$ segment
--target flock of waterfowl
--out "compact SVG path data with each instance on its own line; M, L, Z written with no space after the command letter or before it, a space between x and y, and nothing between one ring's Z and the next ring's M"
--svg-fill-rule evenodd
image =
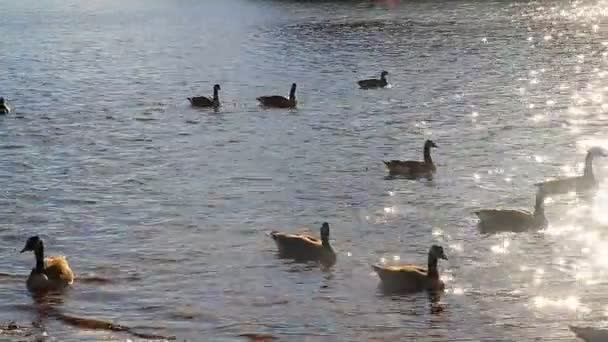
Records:
M596 188L598 183L593 174L593 159L598 156L608 156L608 152L600 147L592 147L587 153L583 175L537 183L536 200L533 212L511 209L485 209L474 212L479 219L478 225L482 233L513 232L522 232L543 229L549 224L544 211L544 201L546 196L573 192L586 193ZM440 245L432 245L429 250L427 268L414 265L386 265L376 264L371 267L378 275L382 288L391 292L409 293L423 291L439 292L444 290L445 284L440 278L437 265L439 259L448 260L444 250ZM32 236L27 241L21 253L30 251L34 253L36 262L26 282L27 289L34 294L39 295L63 290L74 282L74 276L65 256L45 257L43 241L37 236ZM269 234L276 244L279 257L305 262L317 262L330 268L338 261L336 254L329 241L330 227L326 221L320 228L320 238L307 234L295 234L273 231ZM391 176L411 179L432 178L437 169L431 156L431 148L439 148L432 140L425 140L422 161L402 160L383 161ZM293 82L288 98L276 95L257 97L261 106L275 108L295 108L297 104L295 94L297 85ZM212 98L201 96L188 98L192 106L199 107L216 108L221 105L219 97L220 85L214 84ZM608 341L608 335L593 329L570 327L578 336L588 341ZM356 82L361 89L383 88L388 85L386 78L388 72L382 70L380 79L369 79ZM11 110L4 98L0 97L0 114L8 114Z
M257 100L262 106L270 108L296 108L297 103L295 94L297 86L295 82L291 86L288 98L278 95L261 96L256 98ZM204 108L219 108L221 105L219 97L219 91L221 88L219 84L215 84L213 87L213 95L211 98L204 96L197 96L188 98L192 106ZM362 80L357 82L361 89L367 89L384 88L389 84L386 77L389 73L386 71L382 71L380 79L370 79Z

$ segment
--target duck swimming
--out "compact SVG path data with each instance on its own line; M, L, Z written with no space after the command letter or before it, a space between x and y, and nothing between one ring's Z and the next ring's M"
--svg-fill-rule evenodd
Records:
M535 184L538 188L548 194L560 194L572 192L583 193L595 189L598 184L594 176L593 169L593 161L596 156L608 156L608 154L606 150L600 147L594 147L588 150L585 160L585 165L583 175L581 176L552 180Z
M383 88L387 86L388 84L386 77L389 73L386 71L382 71L380 77L380 79L370 79L362 80L357 82L361 89L368 89Z
M533 214L528 211L508 209L492 209L476 211L475 213L479 219L479 227L482 233L515 232L522 232L530 230L538 230L546 228L548 224L544 211L544 205L545 193L539 190L536 195L536 201Z
M0 97L0 114L9 114L10 112L10 108L3 97Z
M431 157L431 148L439 148L432 140L425 140L423 156L424 156L424 161L401 161L399 160L383 161L389 171L390 175L399 175L411 178L431 177L436 172L436 168Z
M295 108L297 103L295 95L297 85L294 82L291 87L288 99L282 96L277 95L269 96L263 96L256 98L262 105L266 107L279 108Z
M298 261L318 261L326 265L333 265L336 261L336 255L329 242L329 235L330 231L328 222L324 222L320 229L320 233L321 239L305 234L291 234L274 231L270 234L272 238L275 242L279 250L279 255L284 258L289 258Z
M426 269L413 265L388 266L380 265L373 265L372 267L376 272L381 280L383 289L392 292L416 292L428 290L429 291L443 291L445 287L444 282L439 277L437 265L439 259L448 260L442 247L438 245L434 245L429 249L428 256L428 268Z
M67 259L62 256L56 256L44 258L44 248L42 240L37 236L31 236L27 241L25 246L21 251L21 253L33 251L36 259L36 264L29 276L26 283L28 290L33 293L38 293L52 291L59 291L72 284L74 280L74 275L68 264Z
M189 98L188 99L193 107L214 107L216 108L220 106L220 102L218 93L221 88L219 84L215 84L213 88L213 98L211 99L207 98L209 97L201 96Z

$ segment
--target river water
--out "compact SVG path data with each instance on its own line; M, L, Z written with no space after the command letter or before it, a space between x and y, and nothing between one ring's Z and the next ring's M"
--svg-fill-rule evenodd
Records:
M188 0L36 0L0 1L2 44L0 59L0 95L7 98L16 111L0 121L0 321L35 322L34 337L45 333L50 341L101 341L135 338L126 333L76 328L47 314L50 308L66 314L115 322L139 331L193 341L241 341L247 333L267 334L288 341L574 341L568 325L604 326L608 310L608 193L603 185L594 198L554 197L545 201L550 227L540 233L480 235L473 210L496 207L533 208L535 181L580 173L587 148L608 145L604 130L608 119L608 2L602 1L414 1L314 2L247 0L204 1ZM428 248L433 243L443 245L450 260L439 265L447 288L439 303L432 304L426 295L384 296L369 265L385 259L425 265ZM34 303L23 285L34 262L32 255L18 253L29 235L40 234L49 254L66 254L78 278L70 292L45 303ZM269 230L296 231L307 225L315 234L322 221L330 221L338 262L330 271L278 259ZM432 152L439 171L433 181L389 180L381 159L421 159L424 140L430 138L440 147ZM255 96L288 93L291 82L298 82L298 110L262 110ZM214 83L221 83L223 107L217 112L192 109L185 97L210 94ZM377 76L381 70L389 71L390 88L368 92L357 89L355 80ZM595 170L601 180L608 163L598 158Z

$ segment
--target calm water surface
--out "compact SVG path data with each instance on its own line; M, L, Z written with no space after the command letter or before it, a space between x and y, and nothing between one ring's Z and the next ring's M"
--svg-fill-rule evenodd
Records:
M240 341L244 333L267 333L287 341L574 341L567 324L603 326L608 314L608 189L602 188L595 198L557 197L546 201L550 227L541 233L483 236L477 231L473 209L498 207L533 208L533 184L546 178L580 173L586 149L595 145L608 147L605 127L608 120L608 3L601 1L428 1L360 3L241 0L211 1L180 0L0 1L2 42L0 90L17 112L0 120L0 321L39 322L51 341L126 340L129 334L77 329L43 314L49 305L66 314L102 319L133 327L138 331L175 336L181 340ZM431 243L443 244L450 260L439 265L448 288L435 310L425 294L398 297L382 295L369 265L384 259L424 264ZM38 233L45 239L48 253L66 254L80 279L56 304L34 304L23 285L34 257L17 254L27 236ZM294 231L305 225L315 231L324 220L332 223L332 239L340 260L330 272L277 259L268 232L273 229ZM441 147L433 153L439 170L434 181L387 180L382 158L422 158L422 142L430 137ZM261 110L254 101L258 95L287 93L292 82L298 82L299 110ZM221 83L223 106L218 113L190 108L186 96L210 94L213 83ZM355 80L376 76L382 69L390 71L391 88L378 91L358 91ZM597 160L596 175L607 175L608 162Z

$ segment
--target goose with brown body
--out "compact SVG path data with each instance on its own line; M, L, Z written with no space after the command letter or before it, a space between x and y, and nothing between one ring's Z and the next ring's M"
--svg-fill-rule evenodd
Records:
M307 234L291 234L274 231L270 234L279 249L279 256L286 258L293 259L297 261L318 261L327 265L333 265L336 261L336 255L329 242L329 234L330 232L329 225L326 221L320 228L320 239Z
M537 191L535 206L533 213L524 210L506 209L492 209L480 210L475 212L479 219L479 228L482 233L517 232L523 232L531 230L538 230L546 228L548 224L544 210L544 205L545 193L542 191Z
M439 277L438 266L438 259L448 260L442 247L437 245L432 245L428 253L428 269L414 265L403 265L395 266L373 265L372 267L376 272L381 280L383 289L392 292L403 292L436 291L443 291L445 287L444 282Z
M286 98L278 95L268 96L262 96L257 98L261 105L265 107L276 108L295 108L297 103L295 95L297 84L293 83L290 90L289 97L290 98Z
M594 147L588 150L585 160L585 164L584 171L582 176L573 177L551 180L535 184L539 189L547 194L551 194L552 195L573 192L582 193L596 189L598 184L593 172L593 161L596 156L608 156L607 150L599 147Z
M386 71L382 71L380 77L380 79L370 79L362 80L357 82L360 88L363 89L368 89L383 88L387 86L388 84L386 77L389 73Z
M220 106L219 94L219 90L221 90L220 84L215 84L213 88L213 98L211 99L207 97L203 96L194 97L188 98L188 99L193 107L201 107L205 108L214 107L216 108Z
M68 264L67 259L63 256L44 257L44 246L42 240L37 236L32 236L27 241L25 246L21 251L21 253L33 251L35 255L36 263L29 276L26 283L28 290L33 293L38 293L52 291L60 291L73 283L74 279L74 275Z
M389 171L390 175L399 175L411 178L431 177L437 171L431 156L431 148L438 148L434 142L430 140L426 140L424 146L424 151L423 153L424 161L401 161L399 160L383 161Z

